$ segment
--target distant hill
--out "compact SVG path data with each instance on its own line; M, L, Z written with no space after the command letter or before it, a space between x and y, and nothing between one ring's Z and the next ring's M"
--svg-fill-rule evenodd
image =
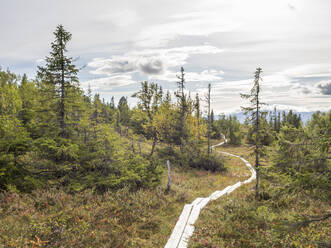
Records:
M304 124L311 119L312 115L313 115L314 111L308 112L295 112L294 110L294 113L300 114L302 120ZM230 116L236 116L240 123L244 123L245 119L245 116L243 112L238 112L234 113L226 114L226 116L232 115ZM219 119L220 115L219 116L218 114L217 119ZM281 111L276 111L279 112L283 112Z

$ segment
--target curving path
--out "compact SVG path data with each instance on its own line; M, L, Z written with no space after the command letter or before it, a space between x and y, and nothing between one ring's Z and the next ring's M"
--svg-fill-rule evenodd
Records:
M238 182L232 186L228 186L224 189L220 191L216 191L208 197L204 198L197 198L190 204L185 205L181 214L165 247L166 248L186 248L190 237L191 237L194 231L194 224L198 218L201 210L207 205L209 201L215 200L226 194L229 194L236 189L242 185L252 182L256 177L256 173L254 169L250 163L246 160L240 156L225 152L221 152L223 154L239 158L242 160L251 172L251 177L243 182ZM227 142L227 140L223 134L223 136L225 141L211 147L213 148L220 146Z

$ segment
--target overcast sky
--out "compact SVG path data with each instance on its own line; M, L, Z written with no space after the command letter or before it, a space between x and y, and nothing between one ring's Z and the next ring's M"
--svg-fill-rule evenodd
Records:
M120 0L56 0L1 0L0 13L0 64L3 69L8 69L21 74L26 73L30 78L34 78L37 66L50 51L50 43L54 38L52 33L58 24L62 24L74 36L68 48L70 57L78 57L77 66L85 66L80 73L80 80L83 88L90 84L92 89L107 100L114 96L118 100L122 95L130 97L138 89L141 81L151 80L172 91L176 88L176 78L181 66L185 67L187 86L193 96L197 92L203 95L210 82L212 86L213 109L217 113L237 111L245 102L240 99L240 93L247 93L252 86L252 77L256 67L263 67L262 96L271 109L275 105L282 109L293 109L299 111L328 110L331 106L331 0L194 0L186 1L164 0ZM135 103L135 99L129 98L131 105Z

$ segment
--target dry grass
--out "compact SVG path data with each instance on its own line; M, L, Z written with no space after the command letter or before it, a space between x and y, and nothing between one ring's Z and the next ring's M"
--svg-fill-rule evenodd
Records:
M198 197L205 197L238 181L246 179L249 175L245 165L238 159L224 156L227 172L215 173L194 169L183 170L178 168L172 168L171 175L172 184L170 192L165 193L167 174L164 170L161 186L154 189L143 189L136 192L131 192L126 189L99 195L86 191L76 195L71 195L59 190L36 191L31 194L22 194L10 193L0 194L0 247L163 247L167 241L184 205L191 202ZM142 143L144 152L150 152L150 143Z
M330 247L331 242L330 238L331 224L331 219L319 222L315 222L305 227L295 230L289 229L286 223L293 223L297 222L300 215L313 216L325 215L329 210L330 206L327 202L317 201L304 194L285 196L281 199L283 207L275 206L277 200L269 201L255 201L251 187L244 186L240 188L229 195L210 203L202 212L196 224L195 232L190 240L189 247L200 248L208 247L212 248L225 247L233 248L242 247L273 247L277 248L290 247L298 247L302 248L307 247Z
M299 229L293 229L289 228L295 223L300 221L301 216L322 216L330 211L330 205L328 201L323 201L316 198L309 192L302 191L298 192L279 194L277 190L278 185L262 179L264 191L270 193L267 198L259 201L254 199L254 191L251 184L246 186L241 187L232 193L208 204L201 214L195 226L195 232L190 240L189 247L200 248L208 247L212 248L221 247L280 247L330 247L331 219L320 222L315 222ZM242 156L254 165L254 158L251 154L252 148L247 145L236 147L227 145L218 149ZM233 165L237 162L234 161L229 164Z

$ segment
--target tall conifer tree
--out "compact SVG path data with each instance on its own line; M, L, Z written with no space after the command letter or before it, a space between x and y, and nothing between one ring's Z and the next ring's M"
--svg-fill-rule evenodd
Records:
M179 129L180 135L180 148L183 153L183 143L186 135L185 134L185 116L187 109L186 97L184 93L185 85L185 76L184 69L182 66L181 69L180 75L179 75L176 77L180 80L177 82L178 87L178 91L176 92L176 96L179 102L180 112L180 131Z
M194 106L195 108L197 121L198 133L198 138L200 141L200 100L199 95L200 94L196 93L195 106Z
M208 129L207 133L208 139L208 154L210 154L211 150L210 144L211 128L211 111L210 107L211 103L211 84L209 84L208 87L208 92L206 98L208 106Z
M261 111L261 105L265 104L260 102L260 81L262 80L261 76L262 70L261 68L257 68L254 75L254 84L249 94L241 94L241 97L250 101L250 106L246 107L241 107L245 114L248 115L248 119L253 126L253 131L255 135L254 137L255 151L254 149L255 157L256 179L255 194L256 199L258 196L259 185L260 175L259 169L260 163L260 158L263 154L263 145L261 141L262 134L261 121L261 114L266 113Z
M38 66L38 77L43 81L50 84L54 85L54 89L58 100L58 106L59 122L61 131L59 135L63 137L69 136L66 130L66 121L68 109L69 102L69 98L68 96L69 92L74 85L78 85L78 79L77 74L79 70L76 67L73 63L73 58L66 55L68 42L70 41L72 37L71 33L67 32L62 25L58 25L54 33L55 39L51 44L51 49L50 56L45 58L46 66Z

